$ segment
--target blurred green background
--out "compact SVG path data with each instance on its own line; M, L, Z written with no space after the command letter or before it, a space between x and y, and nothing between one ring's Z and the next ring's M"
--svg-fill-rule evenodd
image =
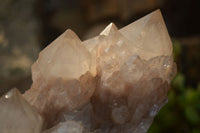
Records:
M183 50L183 44L179 42L181 41L175 40L173 41L174 49L174 56L178 66L178 72L176 76L172 82L171 88L168 94L168 103L161 109L159 113L156 117L153 123L150 128L148 133L200 133L200 83L198 78L196 84L197 85L192 85L195 84L193 81L189 82L189 81L194 79L186 79L189 78L193 78L191 77L186 75L192 73L192 70L196 72L194 77L199 78L198 73L199 75L199 68L200 51L199 46L194 57L183 58L183 62L185 59L192 60L191 63L187 70L189 72L185 73L184 73L182 65L181 58L182 56L186 56ZM190 52L194 52L196 51L192 51ZM200 45L200 43L197 44ZM192 54L194 53L189 53Z
M32 63L37 59L39 51L45 47L67 29L69 28L77 33L81 40L84 40L99 34L102 29L111 22L113 22L120 28L157 9L161 9L168 30L173 42L175 59L178 68L178 72L172 83L168 96L169 102L164 106L156 117L154 122L149 130L149 133L200 133L200 59L200 0L1 0L0 9L0 95L2 95L14 87L17 87L22 93L29 88L32 82L30 68Z

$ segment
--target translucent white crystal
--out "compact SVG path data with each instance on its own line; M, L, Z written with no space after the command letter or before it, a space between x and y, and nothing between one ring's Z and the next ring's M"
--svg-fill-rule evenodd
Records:
M136 21L126 26L120 30L120 34L121 32L126 38L132 42L132 46L136 48L138 48L137 55L138 55L143 59L147 60L154 57L159 56L171 56L172 54L172 43L167 30L161 13L160 10L157 10Z
M37 61L33 64L32 69L32 73L33 83L31 89L27 91L24 95L27 99L33 106L37 108L38 112L43 116L47 123L47 127L54 124L57 118L59 120L59 115L62 111L71 110L76 108L89 101L89 99L93 93L94 89L95 82L93 82L94 78L95 72L92 71L91 67L92 65L91 56L89 52L81 43L80 39L76 36L74 32L69 29L42 51L41 52Z
M13 89L10 91L5 95L1 97L0 102L0 132L3 133L40 133L42 129L43 123L42 117L35 111L23 97L17 89Z
M65 32L58 38L42 51L40 53L38 60L34 65L33 68L37 66L40 71L42 76L47 80L52 79L50 78L55 78L59 77L66 80L75 79L77 79L83 74L90 70L91 62L91 58L89 53L81 43L80 39L79 39L73 31L69 30ZM34 76L32 80L35 80ZM32 68L33 72L34 74L34 68L33 70Z

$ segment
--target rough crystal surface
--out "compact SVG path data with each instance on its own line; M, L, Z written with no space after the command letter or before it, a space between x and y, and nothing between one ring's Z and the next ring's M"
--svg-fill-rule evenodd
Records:
M5 95L1 97L0 102L0 132L3 133L40 133L42 129L43 123L42 117L35 111L23 97L17 89L13 89L10 91Z
M107 26L97 37L81 42L74 32L68 30L41 52L38 59L32 66L32 70L33 86L24 95L27 99L45 119L46 128L51 128L43 132L52 133L72 132L77 133L145 133L148 129L159 110L166 102L169 85L176 72L176 66L173 60L172 48L172 44L161 14L158 10L119 30L113 23Z
M83 127L80 122L71 121L68 121L60 123L59 124L52 128L43 132L44 133L83 133Z

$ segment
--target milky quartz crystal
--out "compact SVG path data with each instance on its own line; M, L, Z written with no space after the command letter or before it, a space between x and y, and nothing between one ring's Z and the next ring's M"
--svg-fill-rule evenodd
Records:
M145 133L148 129L159 110L167 101L167 94L170 82L176 73L176 66L173 60L172 48L172 44L159 9L150 14L127 26L119 30L113 23L109 25L96 37L82 42L73 31L69 30L65 32L41 52L37 61L32 66L32 75L33 83L31 89L27 91L24 95L29 102L45 120L44 129L43 133Z
M80 40L74 32L70 30L68 30L65 32L41 52L40 52L38 60L32 65L32 75L33 83L31 89L25 93L25 96L30 103L37 109L39 113L43 116L47 123L47 127L48 127L55 123L60 117L60 112L65 111L71 111L79 107L88 102L93 93L95 89L95 83L94 78L96 74L91 69L92 62L91 61L91 56L89 52L83 45Z
M38 114L35 110L23 97L17 89L13 89L10 91L5 95L0 98L0 133L40 133L42 129L43 123L42 117Z

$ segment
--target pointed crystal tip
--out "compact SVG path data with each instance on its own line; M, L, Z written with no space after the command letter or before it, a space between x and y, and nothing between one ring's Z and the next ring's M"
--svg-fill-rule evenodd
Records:
M68 29L63 33L65 38L72 39L79 41L80 41L79 37L77 35L73 30L69 29Z
M13 89L8 92L8 93L1 97L0 102L0 129L2 133L38 133L42 130L43 122L42 118L41 117L29 104L23 97L17 89Z
M110 23L100 34L101 35L106 35L107 37L107 35L115 33L117 30L118 32L118 30L115 24L114 23Z

